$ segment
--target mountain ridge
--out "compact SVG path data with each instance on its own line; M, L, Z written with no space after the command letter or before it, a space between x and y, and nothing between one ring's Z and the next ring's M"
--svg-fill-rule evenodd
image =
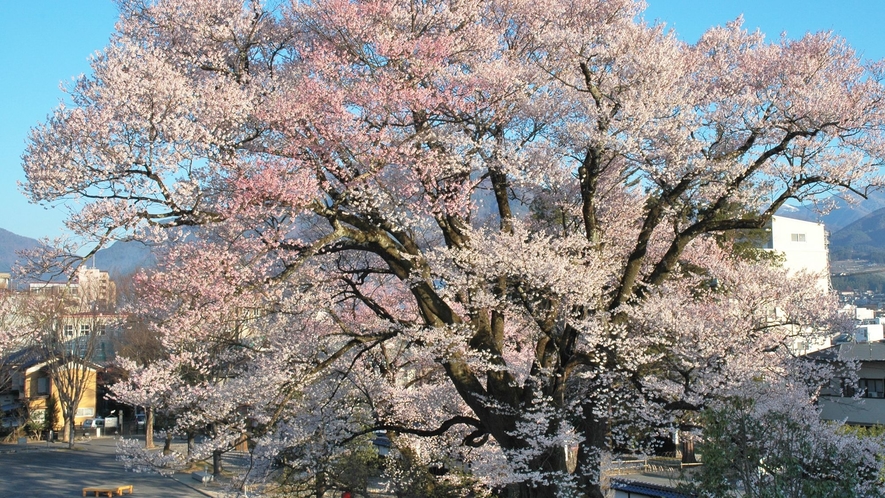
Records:
M150 247L138 241L119 241L106 248L100 250L84 264L88 264L109 273L112 279L124 278L133 274L141 268L150 268L156 264L156 258ZM39 240L19 235L0 227L0 272L10 273L21 259L19 254L23 251L37 249L42 245Z
M839 196L832 199L832 207L823 214L814 207L806 205L783 205L776 214L787 217L816 222L822 222L830 233L835 233L871 214L885 208L885 191L875 191L870 193L866 199L855 197L851 199Z
M865 216L830 234L829 241L830 259L836 261L854 259L860 259L875 263L885 263L885 208L881 208Z
M25 251L38 248L41 244L38 240L18 235L5 229L0 228L0 272L10 272L20 258L18 254L22 251Z

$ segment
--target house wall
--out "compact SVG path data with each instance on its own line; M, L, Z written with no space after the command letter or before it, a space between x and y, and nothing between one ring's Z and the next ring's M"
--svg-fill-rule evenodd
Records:
M119 314L87 313L78 313L60 316L57 326L62 339L78 349L80 357L85 358L88 352L90 360L98 364L105 364L114 358L114 343L120 332L125 317ZM84 341L79 343L73 341Z
M875 399L871 398L857 399L846 397L821 397L819 403L821 410L821 418L825 420L844 421L848 424L857 425L885 425L885 399Z
M29 412L33 417L35 413L46 410L48 397L53 396L59 401L58 390L55 384L49 380L49 373L44 369L37 369L26 373L23 396L27 400ZM95 416L97 398L96 393L96 384L97 378L95 370L87 369L85 382L86 387L78 404L74 425L80 425L87 419ZM58 426L54 429L60 429L64 423L64 417L61 411L60 403L57 403L57 414L56 418ZM48 392L44 393L41 387L43 382L48 382ZM43 381L39 379L48 379Z
M85 420L96 416L97 396L97 376L95 370L90 369L87 373L86 384L86 388L78 405L74 422L74 425L81 425Z
M864 425L874 425L885 424L885 376L885 359L881 356L885 349L885 344L879 343L842 345L842 349L848 357L860 360L860 367L857 372L860 386L851 385L853 392L840 392L839 380L835 379L828 388L822 391L822 395L819 399L819 405L821 409L821 418L826 420L843 421L849 424ZM861 385L878 386L878 392L867 392L864 398L855 398L851 395L855 392L861 392Z

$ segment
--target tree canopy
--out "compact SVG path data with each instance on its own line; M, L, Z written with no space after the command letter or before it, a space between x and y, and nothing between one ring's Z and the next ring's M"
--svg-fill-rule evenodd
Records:
M317 472L355 433L383 427L427 462L469 462L476 487L507 489L512 496L601 495L600 475L614 451L639 448L658 433L690 422L712 399L765 389L798 392L810 403L829 371L796 359L787 347L797 334L831 325L835 304L804 277L734 254L724 232L760 228L789 200L808 200L845 190L860 194L878 182L883 153L882 62L862 61L840 37L826 32L770 42L739 20L709 30L693 45L642 19L642 4L631 0L350 1L122 0L117 34L70 91L70 102L33 130L24 158L27 194L36 202L79 201L69 228L100 243L126 236L169 243L160 270L144 278L143 311L153 317L169 356L149 378L178 383L179 405L191 404L180 424L212 424L214 448L228 447L247 434L260 455L284 455L294 467Z

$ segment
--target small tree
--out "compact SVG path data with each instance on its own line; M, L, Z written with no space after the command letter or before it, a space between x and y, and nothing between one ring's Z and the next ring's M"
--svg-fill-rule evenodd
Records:
M57 398L55 395L50 395L46 402L46 408L44 414L44 424L46 430L57 430L58 422L58 410L59 410Z
M703 496L777 498L872 497L883 496L882 490L870 486L878 473L877 449L881 443L881 436L864 438L847 431L822 430L823 423L816 409L805 401L794 398L782 391L778 396L749 397L742 394L727 398L703 413L703 465L693 477L693 490Z
M89 386L95 380L96 370L81 360L70 358L57 358L49 362L48 369L57 394L63 418L63 437L68 442L69 448L73 447L74 435L74 423L78 406L83 399Z
M157 335L146 322L136 319L129 319L116 341L117 362L128 374L128 379L111 386L111 395L119 401L134 406L142 406L145 410L145 448L154 448L153 433L155 409L162 404L166 385L156 382L147 371L149 367L167 358L167 353ZM121 293L125 297L134 297L133 287L124 285L123 289L131 291Z
M128 372L127 378L111 386L110 391L113 398L120 402L144 408L146 416L145 425L145 448L150 449L154 447L154 434L153 430L154 420L157 410L165 407L169 396L171 385L168 381L168 372L163 368L167 361L162 360L154 362L148 365L142 365L138 362L121 356L117 361L120 366Z
M25 428L32 439L38 439L42 433L47 427L44 420L45 414L43 413L30 413L27 421L25 425Z

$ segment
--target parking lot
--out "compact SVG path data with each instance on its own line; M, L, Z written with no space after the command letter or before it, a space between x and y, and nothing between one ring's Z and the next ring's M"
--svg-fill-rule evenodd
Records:
M113 483L134 485L134 496L160 496L174 498L195 498L209 496L218 498L227 496L217 484L204 485L192 479L190 474L178 474L172 477L164 477L154 473L139 473L127 472L116 458L116 440L112 435L76 442L73 449L68 449L66 443L31 442L24 444L0 444L0 498L27 496L54 497L82 497L82 487Z

